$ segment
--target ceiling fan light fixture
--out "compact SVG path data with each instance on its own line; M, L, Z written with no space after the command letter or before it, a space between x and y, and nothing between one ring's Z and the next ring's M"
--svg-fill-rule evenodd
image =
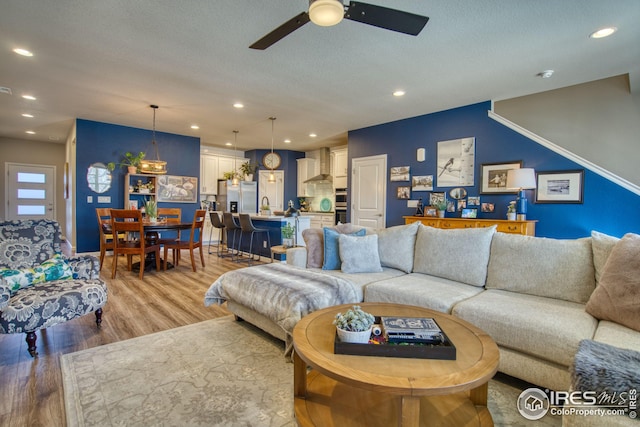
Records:
M312 22L320 26L332 26L341 22L344 16L344 4L339 0L311 0L309 7L309 16Z

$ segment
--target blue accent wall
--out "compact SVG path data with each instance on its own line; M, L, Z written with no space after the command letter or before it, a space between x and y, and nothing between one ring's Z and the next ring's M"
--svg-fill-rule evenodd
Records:
M349 132L349 159L384 154L388 154L387 167L411 166L411 175L434 175L435 183L434 191L449 191L452 187L437 187L437 142L475 136L475 186L465 188L469 196L480 196L482 202L495 203L495 213L478 213L478 218L505 219L508 203L516 198L514 194L502 195L481 195L481 164L523 161L523 167L533 168L538 172L584 169L583 167L488 117L487 113L491 108L490 101L356 130ZM529 201L527 219L537 220L536 236L559 238L575 238L589 236L593 230L620 237L628 232L640 233L640 197L593 172L585 169L583 204L535 204L535 190L527 190L527 197ZM397 200L397 187L410 185L410 182L391 182L387 181L387 226L404 224L403 216L415 214L415 208L406 208L406 200ZM426 148L426 162L416 162L416 150L421 147ZM427 205L430 192L412 192L411 199L422 198ZM447 213L447 217L460 217L457 213Z
M152 143L152 132L153 131L86 120L78 119L76 133L76 168L77 174L76 195L76 249L78 253L99 251L99 233L95 208L124 208L124 187L126 169L118 167L113 171L111 188L105 193L97 194L89 189L86 179L86 171L91 164L98 162L106 164L110 162L120 163L125 152L129 151L135 153L142 151L146 152L149 159L156 159L155 150ZM200 177L200 138L191 137L159 132L155 131L160 158L167 161L167 170L169 175ZM182 209L182 218L184 222L192 221L200 199L198 194L197 203L159 203L160 207L178 207ZM107 196L111 198L111 203L98 203L97 196ZM93 203L86 202L88 195L93 197Z

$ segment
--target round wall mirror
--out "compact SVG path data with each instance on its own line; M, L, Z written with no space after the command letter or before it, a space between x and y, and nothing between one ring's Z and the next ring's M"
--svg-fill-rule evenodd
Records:
M93 191L97 193L103 193L109 190L111 185L112 177L111 173L108 169L106 165L102 163L95 163L89 166L87 174L87 180L89 188Z
M466 189L459 187L450 190L449 194L452 199L459 200L463 199L467 197L467 193Z

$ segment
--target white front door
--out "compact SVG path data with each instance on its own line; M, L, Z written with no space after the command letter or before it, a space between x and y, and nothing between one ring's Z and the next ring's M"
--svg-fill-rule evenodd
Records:
M5 198L6 202L5 215L6 220L41 219L56 219L55 211L55 182L56 166L31 165L14 163L4 163L7 171L7 178L5 188Z
M374 156L358 158L352 159L352 182L351 209L351 222L358 225L374 228L384 228L386 224L386 204L387 154Z
M268 170L260 170L259 173L258 200L259 198L258 209L259 209L267 199L271 211L284 211L284 186L283 188L284 180L284 170L273 170L276 179L276 183L270 183L268 182L270 171Z

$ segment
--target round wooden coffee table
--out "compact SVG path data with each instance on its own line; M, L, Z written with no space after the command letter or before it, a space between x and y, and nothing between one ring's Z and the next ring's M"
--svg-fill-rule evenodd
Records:
M493 426L493 421L487 407L487 383L497 371L499 356L498 346L485 332L465 321L446 314L420 307L382 303L360 303L363 309L377 316L433 317L456 347L456 360L440 360L334 354L335 327L332 322L336 314L349 308L352 304L331 307L314 312L298 322L293 331L295 416L299 426L343 427L348 426L386 427L395 425L405 427L432 426Z

